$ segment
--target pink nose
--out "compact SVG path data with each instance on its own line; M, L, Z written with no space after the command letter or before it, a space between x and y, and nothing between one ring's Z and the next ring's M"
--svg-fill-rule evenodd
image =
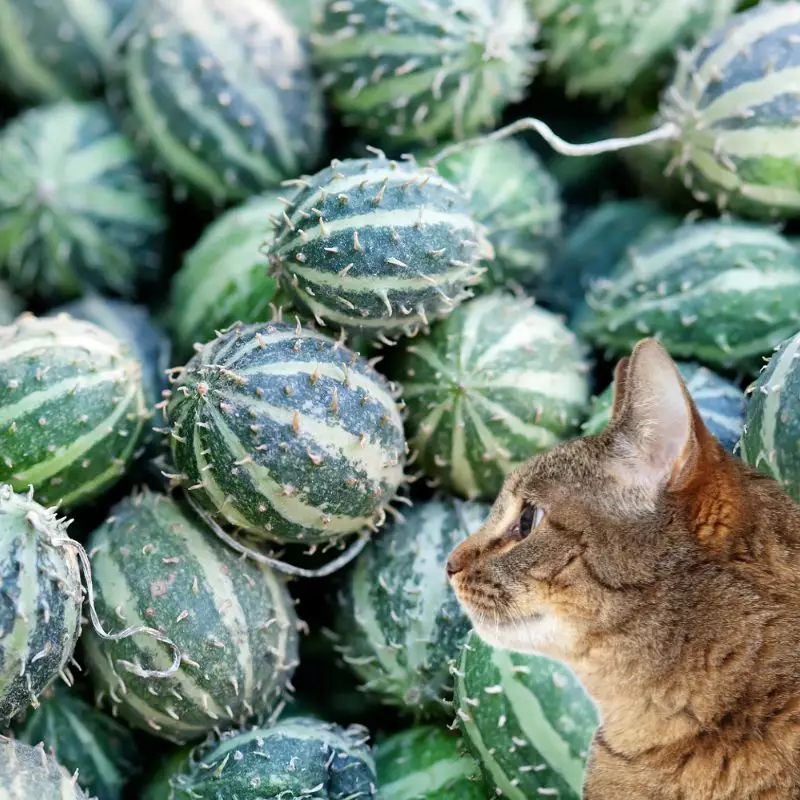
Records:
M463 568L456 563L453 558L449 558L446 564L446 573L449 579L450 578L462 571Z

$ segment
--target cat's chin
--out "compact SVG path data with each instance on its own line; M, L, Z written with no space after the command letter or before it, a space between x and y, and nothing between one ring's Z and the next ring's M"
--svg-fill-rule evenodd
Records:
M523 653L538 654L563 658L569 656L573 637L567 626L551 613L544 611L519 620L497 622L483 619L476 615L471 617L474 628L479 637L492 646Z

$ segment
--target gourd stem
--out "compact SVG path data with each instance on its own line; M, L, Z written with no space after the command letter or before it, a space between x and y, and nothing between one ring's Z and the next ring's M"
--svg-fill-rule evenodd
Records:
M339 570L355 558L364 548L371 537L371 532L367 531L363 533L339 556L328 563L323 567L313 570L299 567L265 555L250 548L238 541L225 531L185 490L184 492L185 499L195 512L223 542L244 556L283 573L298 577L311 578L325 577Z
M554 150L566 156L591 156L678 138L680 130L676 124L669 122L649 132L630 137L612 138L584 144L575 144L567 142L554 133L550 127L540 120L533 118L523 118L493 132L485 135L446 146L426 163L432 166L451 155L482 144L507 138L524 131L532 130L540 134Z
M76 552L82 568L86 582L87 598L92 625L97 635L106 640L116 641L136 635L143 634L149 635L166 644L174 650L173 662L167 670L146 670L138 665L119 658L116 662L130 672L141 678L165 678L175 673L181 665L182 653L175 643L160 631L146 626L132 626L117 633L109 633L104 630L96 613L93 584L88 556L80 543L68 537L52 539L54 545L61 545L73 548ZM30 524L36 527L35 515L30 514Z

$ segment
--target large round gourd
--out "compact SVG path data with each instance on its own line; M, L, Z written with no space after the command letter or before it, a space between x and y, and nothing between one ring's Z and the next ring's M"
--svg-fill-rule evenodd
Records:
M744 430L741 438L740 453L743 460L775 478L794 499L800 503L800 331L779 345L750 389L750 398L746 408Z
M336 539L380 523L403 478L406 444L394 387L362 358L328 336L298 325L278 322L234 327L203 347L184 367L167 407L173 458L193 497L222 521L265 540L311 544Z
M486 0L460 5L456 11L444 0L409 5L372 0L326 1L314 42L316 59L335 108L343 115L344 122L388 145L421 144L460 139L494 125L505 106L520 99L534 74L535 54L533 45L539 31L524 0Z
M50 303L82 295L88 287L123 296L132 296L140 286L156 277L161 265L167 221L159 187L147 176L131 142L118 129L104 104L98 101L82 103L66 101L27 110L0 131L0 265L10 285L23 296L36 296Z
M278 223L268 254L274 272L299 306L305 308L322 323L378 334L412 333L437 318L445 315L472 294L467 289L481 278L477 260L487 253L482 231L471 214L466 196L432 168L376 157L335 161L316 175L296 181L297 188Z
M297 662L297 617L283 579L264 566L241 558L169 497L146 490L117 503L107 521L91 535L89 542L98 616L106 631L139 624L160 629L180 650L183 658L178 671L168 677L146 678L133 673L125 663L137 664L146 670L166 670L172 662L172 650L144 633L117 642L101 639L92 629L82 638L85 657L96 689L129 724L177 744L199 740L210 731L266 718L279 703Z
M398 357L393 373L403 386L403 397L408 409L407 428L410 448L418 453L418 463L428 477L464 497L494 499L507 473L516 465L576 432L589 399L588 368L582 346L556 315L534 305L531 300L494 292L458 308L448 319L436 325L429 336L413 340Z
M542 656L525 655L491 647L473 631L466 644L456 675L456 702L459 727L472 754L481 765L485 781L497 797L518 800L552 796L565 800L580 800L587 755L594 732L599 723L597 709L572 672L560 663Z
M470 624L460 607L445 574L444 565L452 549L478 528L488 514L489 507L441 497L417 504L404 514L405 520L394 523L372 540L351 569L342 593L338 624L340 639L337 649L362 683L362 689L385 704L394 706L417 719L449 715L452 708L452 675L449 668L458 659L462 643L470 629Z
M460 737L449 733L443 728L430 725L421 725L389 736L375 746L375 759L381 800L487 800L490 796L489 790L481 778L479 767L473 758L463 752L464 746Z
M16 714L31 704L38 704L37 697L65 668L73 653L80 631L81 608L83 599L78 564L74 549L70 547L66 526L53 509L45 509L28 495L15 494L7 483L0 486L0 730ZM0 788L4 772L0 768Z
M186 255L172 282L171 324L181 353L191 353L193 344L209 342L217 333L238 322L247 323L263 322L273 317L271 306L280 307L288 305L284 294L278 290L277 280L268 274L267 262L261 250L274 231L274 221L284 210L280 192L274 191L257 196L225 212L207 227L198 241Z
M174 181L200 196L221 204L244 199L316 166L325 127L321 93L313 78L306 41L278 4L272 0L145 0L127 48L124 70L127 95L130 107L130 132L151 150Z
M94 325L65 315L37 318L26 313L10 326L0 327L0 481L7 481L19 492L33 484L37 500L48 505L60 502L67 508L87 503L115 484L122 477L135 452L147 418L140 363L116 337Z
M135 4L135 0L13 0L1 0L0 5L0 86L10 90L25 102L45 102L67 98L84 99L97 93L113 53L114 36Z
M627 354L643 336L656 336L675 358L696 360L715 368L757 371L761 356L770 352L775 343L792 334L800 325L800 254L785 237L767 227L743 222L711 221L685 224L630 251L606 282L596 284L587 299L590 309L583 318L581 328L585 338L615 354Z
M377 798L374 761L368 743L368 732L359 726L345 728L308 717L295 717L282 720L270 727L229 732L201 748L170 780L170 800L218 800L223 797L244 800L373 800Z
M88 800L88 795L78 786L77 777L71 775L49 755L41 745L34 747L0 735L0 796L5 800L31 800L35 798L42 800Z

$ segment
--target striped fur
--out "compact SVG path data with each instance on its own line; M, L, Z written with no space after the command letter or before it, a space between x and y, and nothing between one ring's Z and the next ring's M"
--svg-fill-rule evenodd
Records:
M403 478L406 445L394 388L362 358L323 334L284 322L234 327L201 349L187 365L175 386L166 412L171 428L171 445L175 462L193 497L229 524L266 540L309 544L338 538L380 523Z
M480 775L480 770L474 759L463 753L463 741L439 726L418 726L386 737L376 746L375 757L381 800L487 800L490 794Z
M298 187L277 222L276 233L268 252L274 273L301 308L306 308L322 323L369 333L410 334L451 310L472 294L467 288L479 279L478 259L482 254L482 231L470 213L466 197L432 169L377 157L336 161L315 175L292 182Z
M31 704L38 704L37 697L65 668L73 653L80 631L80 616L83 597L77 560L74 551L54 541L68 536L65 526L52 511L45 509L29 497L14 493L9 485L3 483L0 487L0 730L11 717ZM0 776L0 796L2 796L2 780Z
M327 0L317 35L312 38L323 84L329 90L333 103L347 124L358 127L374 141L394 145L405 143L418 145L463 138L493 126L506 105L519 100L533 77L536 58L533 46L539 30L523 0L485 0L460 5L456 14L446 0L423 2L419 0Z
M562 208L557 184L533 150L516 139L487 143L452 155L437 163L436 169L442 176L462 190L469 199L469 208L475 219L487 228L489 242L494 250L494 259L487 262L480 288L507 287L537 289L548 272L556 243L561 231Z
M709 430L727 450L733 451L741 435L746 403L745 395L736 384L695 363L687 362L677 362L677 366L705 424ZM613 385L609 385L600 395L594 398L590 411L590 416L581 427L585 436L598 434L607 427L610 420L613 401Z
M245 199L317 165L325 126L321 93L313 79L306 42L277 3L267 0L150 0L144 8L128 46L125 66L127 94L132 114L130 131L149 147L172 178L198 194L220 204Z
M630 251L608 280L594 286L587 298L590 309L582 320L581 330L588 340L614 354L627 354L644 335L657 337L675 358L696 360L713 368L736 369L757 373L762 355L769 353L774 345L800 328L800 255L787 239L769 228L751 223L711 221L699 223L687 223Z
M699 200L714 199L720 207L751 216L784 218L800 216L800 58L797 37L800 32L800 2L792 0L780 3L762 2L750 10L735 15L728 24L717 29L683 57L671 87L665 95L660 112L663 120L675 123L681 129L679 161L684 167L685 181Z
M359 726L342 727L307 717L284 718L272 727L229 732L202 747L185 767L185 774L175 774L170 781L173 793L180 797L223 797L238 800L263 800L269 798L292 800L377 800L374 762L368 743L368 733Z
M24 100L32 103L54 101L68 98L85 99L96 94L101 86L105 71L113 55L112 37L134 6L136 0L47 0L41 3L30 0L0 0L0 85Z
M99 102L77 103L67 101L27 110L0 131L0 261L10 284L22 294L52 300L67 299L81 294L89 287L125 296L132 295L140 283L154 278L160 268L167 220L158 188L145 174L129 140L119 132L105 106Z
M88 795L77 785L77 776L71 775L49 755L43 745L31 746L0 735L0 796L5 800L89 800Z
M740 446L740 454L744 461L773 476L796 501L800 503L800 331L778 346L752 387L750 399L746 411L745 424Z
M541 656L524 655L490 647L472 631L465 645L456 675L456 700L458 725L472 754L481 764L485 781L497 797L519 800L550 796L566 800L580 800L588 748L599 721L595 706L571 671L560 663Z
M207 227L198 241L185 255L181 267L172 280L171 325L180 351L191 355L194 343L205 343L213 339L217 332L238 322L249 323L261 322L272 317L270 305L287 306L284 295L278 292L277 281L268 274L266 258L260 252L263 243L268 240L274 227L271 218L280 215L284 208L278 191L269 191L223 213Z
M337 647L345 662L360 680L363 689L384 704L399 707L404 713L417 719L448 715L452 708L452 678L449 667L458 657L461 646L470 626L447 581L443 565L452 549L479 527L490 509L485 505L461 503L445 496L419 504L404 514L405 521L395 523L370 542L350 572L342 594L338 624L339 640ZM469 529L463 530L462 519Z
M432 330L431 335L406 346L395 371L408 409L407 429L411 448L419 453L419 463L426 476L463 497L493 499L507 474L514 466L575 432L589 399L588 366L583 357L583 348L556 315L534 305L529 299L517 299L502 293L493 293L465 304Z
M50 505L59 501L68 509L89 502L119 481L132 459L147 419L140 361L130 355L125 345L107 332L94 325L62 314L54 317L21 316L14 324L0 328L0 481L7 481L19 492L33 484L37 501Z
M164 632L182 652L183 660L178 672L167 678L143 679L130 672L119 662L128 661L149 669L167 669L172 661L171 649L151 637L139 635L116 642L101 639L93 630L87 630L81 642L96 689L128 723L175 744L199 740L214 728L224 729L251 720L264 720L279 703L297 662L297 617L283 579L268 568L241 558L167 496L145 490L118 503L107 521L91 535L89 542L98 616L107 631L140 624L155 627Z

